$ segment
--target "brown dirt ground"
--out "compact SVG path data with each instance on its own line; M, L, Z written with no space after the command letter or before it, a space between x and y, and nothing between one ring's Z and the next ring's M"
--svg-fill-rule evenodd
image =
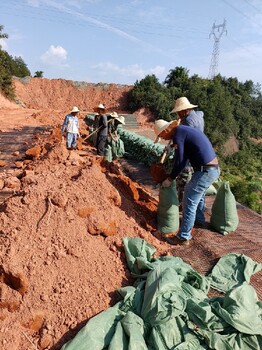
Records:
M157 201L150 193L122 173L119 163L109 164L96 156L92 145L85 143L79 145L80 150L69 152L62 141L59 128L64 117L73 105L90 112L101 102L106 104L110 110L122 110L119 106L128 87L119 88L113 87L105 91L91 87L85 90L85 96L68 81L49 81L45 79L33 79L25 84L15 80L16 95L22 105L13 104L0 95L0 118L1 122L0 145L0 187L1 191L0 210L0 348L4 350L49 349L58 349L84 325L89 318L112 305L118 300L116 288L134 283L125 263L124 253L121 238L125 236L135 236L142 237L156 246L162 254L167 254L167 245L158 241L151 233L155 226L155 213ZM143 111L139 112L142 124L146 122ZM82 133L86 131L82 122ZM85 111L79 116L84 118Z
M33 78L23 82L15 80L16 95L21 105L14 104L0 96L0 188L1 192L0 205L0 349L7 350L49 349L57 350L79 330L91 317L113 305L119 300L116 291L120 287L134 284L126 263L121 239L126 236L143 238L157 248L157 255L178 255L202 273L206 273L220 256L234 247L235 252L246 253L255 259L261 260L261 243L257 242L257 233L261 228L261 217L243 208L239 208L245 217L240 226L236 241L236 235L220 236L208 231L194 230L194 244L192 248L173 248L153 236L156 226L157 191L149 181L145 168L138 170L135 164L126 171L124 161L109 164L97 157L93 145L81 141L78 150L69 152L61 139L60 128L65 114L76 104L81 110L80 119L101 102L106 104L108 110L128 113L125 106L126 86L83 84L77 87L70 81ZM137 117L143 131L150 133L151 118L146 111L137 111ZM254 285L259 286L261 274L254 277ZM251 224L255 229L253 234L246 234ZM87 131L82 122L81 134L86 135ZM142 174L141 181L134 181Z

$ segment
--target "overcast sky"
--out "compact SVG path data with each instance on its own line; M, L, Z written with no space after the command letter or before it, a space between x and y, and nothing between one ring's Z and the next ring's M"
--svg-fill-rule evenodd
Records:
M37 71L42 71L45 78L54 79L58 78L95 83L102 82L107 83L132 84L150 74L155 74L162 84L171 69L180 66L187 68L190 76L196 74L204 78L209 76L215 42L217 40L217 52L212 71L226 77L236 77L243 82L247 80L262 84L262 0L256 0L119 0L0 0L0 24L4 26L4 31L10 37L1 43L3 49L13 56L21 56L27 65L32 75Z

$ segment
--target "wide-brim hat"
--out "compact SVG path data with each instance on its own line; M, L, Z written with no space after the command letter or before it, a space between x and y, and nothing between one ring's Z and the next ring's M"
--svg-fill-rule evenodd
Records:
M101 103L95 108L98 109L104 109L105 111L105 106Z
M160 119L156 121L155 122L154 127L154 131L157 136L170 125L170 122L165 121L167 120Z
M198 107L198 105L194 105L190 103L188 99L185 97L181 97L176 100L174 109L170 112L173 113L175 113L181 111L189 109L194 109L192 108Z
M70 113L78 112L81 111L77 108L79 107L73 106L71 112Z
M160 142L158 141L162 138L159 135L164 131L166 130L167 134L170 134L170 138L173 136L171 135L175 128L180 124L180 120L174 120L170 122L168 122L162 119L160 119L156 121L154 125L154 131L157 136L157 137L154 142L155 143Z
M118 118L119 117L117 113L115 111L109 114L112 118Z
M119 117L115 117L115 120L119 121L121 124L125 125L125 120L124 116L117 116Z

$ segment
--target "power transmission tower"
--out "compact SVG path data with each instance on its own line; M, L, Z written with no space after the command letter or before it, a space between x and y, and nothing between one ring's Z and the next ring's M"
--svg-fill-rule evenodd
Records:
M209 38L212 36L214 37L214 43L212 55L211 62L209 70L209 74L208 78L211 79L213 79L217 74L218 63L219 55L219 43L222 36L225 32L227 35L226 26L226 21L225 18L223 24L216 25L214 22Z

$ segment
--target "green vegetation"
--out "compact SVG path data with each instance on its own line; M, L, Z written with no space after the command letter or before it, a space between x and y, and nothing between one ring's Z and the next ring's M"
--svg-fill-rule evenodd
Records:
M261 87L249 80L243 83L236 78L227 78L217 75L213 80L203 79L196 75L190 77L187 68L177 67L170 71L162 85L154 75L148 76L135 84L129 95L129 108L133 111L141 107L148 107L157 119L173 120L177 116L169 113L173 108L175 99L182 96L186 96L193 103L198 105L200 109L204 111L205 123L205 132L211 140L218 154L222 170L221 178L230 182L231 189L235 196L237 201L262 214L262 184L261 180L262 172L262 102ZM239 151L230 155L224 151L225 142L233 135L239 144Z
M21 57L13 57L4 50L3 51L0 44L0 91L7 97L14 100L15 95L14 90L12 84L12 76L20 77L31 76L31 74L25 63ZM0 24L0 39L7 39L8 35L3 32L4 27Z
M34 73L34 77L41 78L43 78L43 71L37 71Z

